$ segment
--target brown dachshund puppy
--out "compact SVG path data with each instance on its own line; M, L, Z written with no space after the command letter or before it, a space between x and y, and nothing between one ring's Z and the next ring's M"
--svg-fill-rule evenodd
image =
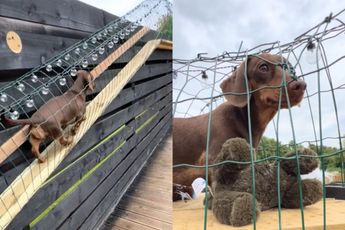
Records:
M230 138L240 137L246 139L249 143L248 120L248 108L250 108L250 113L252 132L253 148L257 147L264 132L266 127L278 110L280 89L278 87L282 84L283 76L283 71L286 78L288 95L291 107L301 103L307 85L304 81L295 79L286 67L290 64L283 58L284 65L282 65L282 56L265 53L258 56L249 56L247 60L247 77L249 90L254 92L250 94L249 106L246 94L241 96L226 94L229 93L246 93L245 68L245 62L243 62L235 72L228 78L223 81L220 86L224 94L227 101L222 104L212 111L211 136L209 147L209 164L213 163L214 159L220 151L223 143ZM202 165L205 163L205 156L207 136L208 114L187 118L175 118L173 121L173 165L184 163ZM190 185L196 177L204 177L206 171L202 168L198 169L184 167L182 168L174 168L173 173L173 184ZM288 108L287 97L285 92L285 88L281 88L281 108ZM259 89L263 87L276 87L274 88ZM212 175L210 175L209 179L211 184ZM174 193L178 186L174 186Z
M69 125L75 123L72 129L72 134L75 135L82 121L85 121L86 101L86 93L87 89L94 90L95 84L92 77L89 72L80 69L77 73L77 77L72 87L66 91L63 95L55 97L49 100L36 111L29 119L11 120L2 115L2 121L11 125L23 125L27 124L31 125L30 130L30 135L29 140L32 146L31 150L34 156L38 158L39 162L44 162L47 156L42 156L39 151L39 144L48 137L55 139L59 139L60 144L65 146L70 144L74 139L70 136L66 138L63 134L63 129Z

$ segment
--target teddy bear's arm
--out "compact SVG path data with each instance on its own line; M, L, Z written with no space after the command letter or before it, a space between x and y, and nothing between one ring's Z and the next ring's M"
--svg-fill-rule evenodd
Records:
M212 204L212 209L215 216L220 223L236 226L243 226L252 223L253 215L253 198L251 194L246 192L226 191L222 191L217 193L213 199ZM260 212L260 206L256 201L256 217L258 217Z
M313 151L309 149L305 148L302 148L297 151L297 155L301 155L303 156L299 157L300 171L301 174L307 174L311 172L318 167L318 158L316 158L317 154ZM297 160L295 159L290 159L288 160L281 160L281 164L280 165L283 170L290 175L292 175L296 176L297 174ZM296 155L295 152L291 152L285 155L283 156L285 157L292 157Z
M322 197L322 186L321 182L316 179L306 179L301 181L302 194L303 198L303 206L305 206L313 204L320 200ZM297 182L293 183L291 187L287 189L282 199L282 207L289 208L299 208L300 204L299 199L300 201L298 186L298 182L296 181Z

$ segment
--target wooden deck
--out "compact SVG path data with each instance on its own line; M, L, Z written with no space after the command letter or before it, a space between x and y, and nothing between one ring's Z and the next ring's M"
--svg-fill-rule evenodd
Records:
M137 179L108 219L102 229L118 229L122 230L127 229L138 229L142 230L155 229L172 229L172 157L172 138L169 137L163 141L153 155L151 160L141 174L141 176Z
M203 197L201 197L196 200L185 202L181 201L173 203L173 230L198 230L203 229ZM326 199L327 219L327 230L345 230L345 200ZM319 230L323 229L322 201L317 203L304 209L304 217L306 230ZM297 230L302 229L301 224L300 209L284 209L282 212L282 229ZM274 230L279 229L278 224L278 213L277 209L273 209L261 213L256 225L256 229ZM253 230L253 225L250 225L242 227L234 227L220 224L213 215L212 211L208 210L208 222L207 229L210 230Z

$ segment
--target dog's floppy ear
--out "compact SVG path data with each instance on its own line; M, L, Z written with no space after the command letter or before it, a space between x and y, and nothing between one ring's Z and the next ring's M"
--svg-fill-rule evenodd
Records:
M249 66L249 62L250 58L248 58L248 59L241 63L241 65L233 72L231 76L226 79L221 83L220 87L222 90L223 94L225 94L225 98L233 105L239 107L243 107L248 104L247 103L247 94L245 75L245 62L247 62L247 72L248 73ZM251 89L248 74L247 74L248 84L248 88L249 92ZM234 95L230 93L234 93L238 94L240 93L242 95Z

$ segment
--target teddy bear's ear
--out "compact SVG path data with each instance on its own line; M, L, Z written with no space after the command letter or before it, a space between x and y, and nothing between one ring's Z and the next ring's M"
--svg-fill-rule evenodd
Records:
M297 151L298 155L302 155L303 156L299 158L300 168L300 173L303 174L307 174L311 172L317 168L319 163L318 159L316 158L317 154L313 151L310 149L306 148L302 148ZM281 168L285 170L284 171L290 175L292 175L296 176L297 174L297 161L295 157L294 159L284 160L281 161ZM296 154L295 152L291 152L285 155L283 156L285 157L294 157Z

